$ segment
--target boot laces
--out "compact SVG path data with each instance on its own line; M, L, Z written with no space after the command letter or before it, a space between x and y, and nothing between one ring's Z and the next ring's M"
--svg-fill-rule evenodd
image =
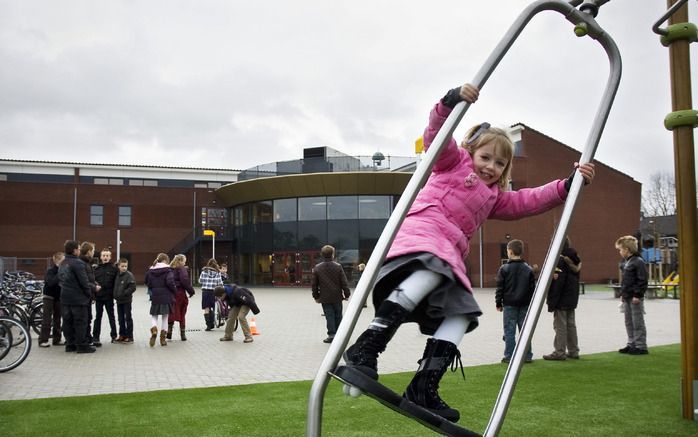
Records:
M460 351L456 349L455 351L455 355L450 367L452 372L456 372L459 365L462 374L463 380L466 380Z

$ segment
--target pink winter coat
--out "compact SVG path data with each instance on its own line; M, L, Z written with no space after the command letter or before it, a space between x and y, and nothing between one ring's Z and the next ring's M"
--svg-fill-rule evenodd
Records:
M455 275L467 290L471 290L471 284L466 274L464 259L468 256L471 236L487 218L509 220L539 214L563 203L567 195L563 180L557 180L536 188L527 188L516 191L501 191L497 184L488 187L475 173L471 156L468 151L458 146L452 137L448 144L438 157L427 183L421 190L410 209L387 255L387 259L419 252L428 252L447 262ZM425 149L430 145L451 110L439 102L430 113L429 124L424 133Z

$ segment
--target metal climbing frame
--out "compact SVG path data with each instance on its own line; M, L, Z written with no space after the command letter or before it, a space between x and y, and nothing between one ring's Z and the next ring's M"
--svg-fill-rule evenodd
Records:
M398 230L417 194L428 178L437 157L450 138L470 105L466 102L461 102L454 108L435 138L425 157L419 165L389 219L360 279L335 338L319 368L309 395L306 437L319 437L322 431L322 409L325 391L330 379L329 372L335 369L354 329L362 307L374 283L379 269ZM580 162L590 162L593 158L617 90L621 74L621 59L616 44L595 21L598 8L609 0L593 0L583 4L578 0L567 2L556 0L541 0L531 4L520 14L476 75L472 83L482 89L487 80L528 22L538 13L549 10L560 13L575 26L574 32L579 36L587 35L599 42L608 55L610 66L608 81L581 157ZM551 281L553 270L557 262L572 214L583 183L582 177L575 177L573 181L559 224L552 239L521 334L505 376L484 436L496 436L500 430L522 366L525 350L524 346L530 342L544 302L546 291Z

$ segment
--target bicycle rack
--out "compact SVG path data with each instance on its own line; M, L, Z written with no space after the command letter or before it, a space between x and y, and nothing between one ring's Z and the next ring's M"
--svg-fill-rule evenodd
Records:
M426 182L437 157L452 135L458 124L470 106L468 102L460 102L453 110L444 123L410 181L391 215L358 283L343 320L316 375L309 394L306 437L317 437L321 435L322 409L324 394L330 379L329 372L335 369L355 327L362 307L375 281L378 271L397 232L419 190ZM494 70L531 18L541 12L549 10L558 12L575 26L574 31L577 36L589 36L600 43L609 57L610 71L605 90L596 114L580 160L581 163L590 162L593 158L617 91L621 74L621 58L616 44L595 21L598 8L609 0L593 0L582 5L582 0L565 1L557 0L540 0L529 5L518 17L492 52L471 83L482 88ZM528 313L484 435L496 436L500 430L522 366L525 348L531 339L542 309L553 271L560 253L571 217L583 183L583 177L574 178L558 225L548 250Z

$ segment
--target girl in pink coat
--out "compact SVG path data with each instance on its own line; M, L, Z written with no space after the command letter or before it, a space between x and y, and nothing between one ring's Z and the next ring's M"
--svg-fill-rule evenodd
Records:
M464 335L477 327L481 311L472 294L472 287L466 273L464 259L468 256L471 236L487 218L514 219L538 214L564 203L574 174L567 179L553 181L540 187L507 192L515 146L505 131L483 123L470 129L459 148L453 137L438 157L428 180L411 207L379 272L373 294L376 315L368 328L343 355L347 365L374 379L378 379L377 358L403 322L417 322L422 333L430 335L417 372L403 394L404 398L450 421L457 422L460 416L458 411L448 406L438 395L438 384L447 369L460 354L457 347ZM425 147L429 146L454 106L463 100L474 104L480 94L477 87L467 84L451 90L432 109L424 136ZM588 163L577 166L586 183L590 183L594 175L594 164Z

